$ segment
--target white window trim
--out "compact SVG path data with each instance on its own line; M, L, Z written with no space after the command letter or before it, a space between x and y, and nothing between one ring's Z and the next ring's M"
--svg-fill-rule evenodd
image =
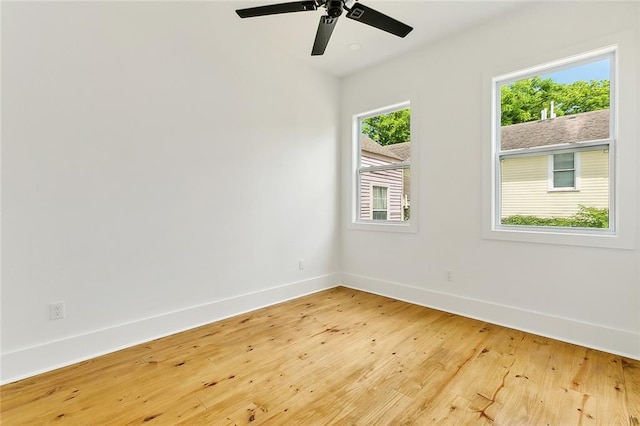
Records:
M418 229L418 205L417 200L419 183L416 179L412 179L410 192L411 206L411 218L407 221L387 221L359 220L360 202L359 192L361 185L359 164L360 160L359 127L359 120L372 116L378 115L406 108L411 108L411 162L380 166L370 166L366 171L375 171L387 169L397 169L410 168L412 177L418 175L418 157L419 147L417 143L418 135L416 121L418 107L417 97L414 93L412 96L406 96L404 101L398 102L383 102L376 100L377 105L386 104L386 107L365 110L366 112L352 114L351 139L351 182L350 211L347 229L367 231L375 231L409 233L416 233Z
M580 152L571 151L574 156L574 166L573 170L574 174L574 187L554 187L554 172L556 171L554 168L554 156L558 154L569 153L567 152L561 152L550 154L548 156L548 192L573 192L580 191L581 187L581 173Z
M637 50L636 34L631 30L607 35L594 40L586 41L571 46L555 45L530 57L534 60L526 64L527 58L506 61L502 65L494 64L483 72L484 87L483 136L482 235L482 239L528 243L552 244L619 249L635 249L637 245L638 180L637 163L638 148L636 142L640 134L636 118L640 112L636 94L640 84L636 71L636 61L640 59ZM517 73L507 74L505 67L524 69L533 62L543 65L528 68L534 74L555 65L570 64L577 59L584 59L615 51L615 58L612 88L615 97L610 106L616 110L617 130L615 149L609 150L610 166L615 162L615 170L610 168L610 205L616 209L610 217L616 223L615 233L585 233L582 229L575 233L565 227L550 233L548 228L507 229L494 226L498 204L494 201L496 197L496 159L493 135L496 130L495 111L496 107L495 81ZM563 57L568 59L558 61L553 59ZM618 105L624 105L621 111ZM623 90L617 89L622 84Z

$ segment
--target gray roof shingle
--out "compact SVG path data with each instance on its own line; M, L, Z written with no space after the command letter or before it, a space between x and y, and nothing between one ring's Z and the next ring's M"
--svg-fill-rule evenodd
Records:
M360 142L360 146L362 151L380 155L388 157L395 160L403 160L402 158L389 149L389 146L383 146L365 136L361 135Z
M388 145L387 144L386 148L391 151L399 157L404 161L410 160L411 156L411 142L405 142L403 143L399 143Z
M609 109L601 110L558 117L544 120L522 123L501 127L501 150L508 150L552 145L609 138Z

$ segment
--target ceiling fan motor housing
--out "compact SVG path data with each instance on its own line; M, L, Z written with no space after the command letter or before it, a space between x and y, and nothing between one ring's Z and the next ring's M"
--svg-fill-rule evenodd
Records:
M330 17L335 18L339 17L342 13L343 9L343 1L341 0L328 0L326 4L326 8L327 12Z

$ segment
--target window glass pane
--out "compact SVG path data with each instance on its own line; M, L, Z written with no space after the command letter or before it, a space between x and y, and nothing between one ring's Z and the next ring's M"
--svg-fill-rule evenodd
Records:
M588 60L551 67L535 75L525 74L526 78L504 80L497 83L499 131L494 145L499 162L498 175L498 196L494 201L500 216L495 221L502 225L515 226L598 228L609 228L610 190L609 150L612 143L611 129L615 122L610 106L612 102L613 52ZM597 141L599 146L584 143Z
M382 209L387 210L387 188L385 187L373 186L373 210Z
M373 214L373 220L387 220L387 212L385 211L374 211Z
M550 175L548 154L521 157L507 156L500 159L500 223L504 225L525 226L596 228L609 228L609 150L600 148L580 151L580 170L555 172L551 171L555 188L574 187L575 179L580 178L580 186L578 190L565 191L552 189L549 184Z
M606 58L558 71L518 80L510 83L499 85L500 95L500 112L501 134L500 147L502 151L595 140L610 138L610 74L611 60Z
M394 110L390 108L383 113L370 116L364 116L357 119L359 131L357 143L359 157L357 162L358 166L357 175L359 179L357 199L358 210L356 220L361 221L373 220L404 221L410 220L410 175L411 137L410 128L411 110L406 103ZM387 170L370 170L376 168L395 167L399 167Z
M381 165L393 163L398 163L409 160L410 154L410 145L411 141L410 128L410 108L405 108L400 110L361 119L360 124L360 167L364 166Z
M574 171L556 171L553 178L554 182L553 183L554 188L575 188Z
M563 154L557 154L553 156L554 164L554 170L570 170L574 169L574 153L565 153Z
M364 171L360 173L359 209L358 216L358 220L370 220L374 219L373 214L375 210L386 210L386 215L385 220L394 221L403 221L408 214L409 207L405 189L408 184L410 175L405 173L405 169L391 169L393 170L375 171Z

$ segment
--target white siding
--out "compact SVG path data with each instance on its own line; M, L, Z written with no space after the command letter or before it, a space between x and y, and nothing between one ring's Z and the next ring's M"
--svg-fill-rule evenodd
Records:
M371 190L372 186L382 186L388 188L388 220L395 221L399 221L403 220L402 196L403 192L403 169L361 173L360 182L360 220L372 220L371 195ZM390 164L389 162L378 159L362 156L362 164L366 166Z

